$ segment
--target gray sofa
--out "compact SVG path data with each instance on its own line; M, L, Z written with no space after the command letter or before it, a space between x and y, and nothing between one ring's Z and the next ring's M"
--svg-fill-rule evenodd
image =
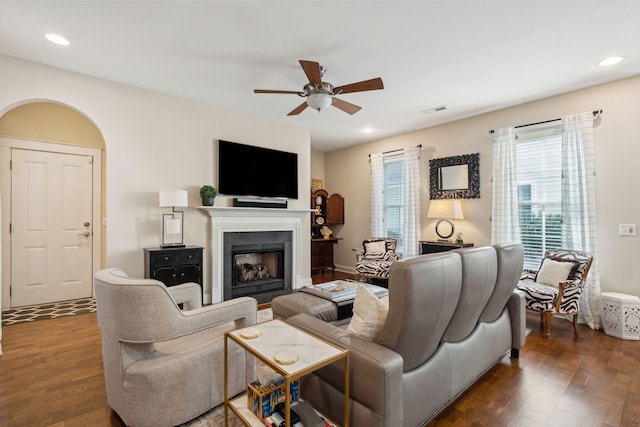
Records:
M525 339L525 297L515 288L523 268L523 250L520 244L503 244L414 257L393 263L389 280L389 313L377 342L370 342L348 335L344 329L305 314L300 314L287 319L290 323L349 349L352 384L350 388L352 426L357 427L412 427L425 424L511 350L511 358L516 358ZM342 364L334 364L302 378L305 399L337 421L343 422Z

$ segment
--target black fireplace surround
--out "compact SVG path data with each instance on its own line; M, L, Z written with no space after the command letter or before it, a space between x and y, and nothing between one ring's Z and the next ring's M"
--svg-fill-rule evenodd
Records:
M223 301L242 296L252 296L256 297L263 294L290 290L292 281L291 274L291 245L292 233L288 231L261 231L257 232L225 232L223 236L224 247ZM261 263L254 265L247 264L244 270L254 268L260 269L260 274L251 275L246 273L241 277L237 263L243 264L243 259L259 260L263 258L268 261L268 269Z

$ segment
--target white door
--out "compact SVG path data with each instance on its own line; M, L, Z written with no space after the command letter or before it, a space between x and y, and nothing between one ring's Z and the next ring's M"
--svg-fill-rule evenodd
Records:
M92 205L92 157L88 156L17 149L12 149L11 190L11 224L11 306L16 307L88 297L92 297L92 246L93 242Z

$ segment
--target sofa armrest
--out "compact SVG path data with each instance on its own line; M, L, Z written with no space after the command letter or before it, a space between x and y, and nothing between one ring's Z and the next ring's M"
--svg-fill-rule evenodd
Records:
M399 354L381 345L348 335L345 330L306 314L301 314L288 318L287 322L322 339L349 350L350 364L350 397L366 407L384 420L384 425L402 425L402 409L398 402L402 402L402 387L403 359ZM342 392L344 388L344 362L338 362L316 371L316 375ZM309 399L313 402L313 396Z
M507 303L507 310L508 308L511 323L512 335L511 357L517 359L519 355L519 349L525 345L526 335L526 318L525 314L526 310L525 294L523 292L516 289L510 297Z
M201 286L196 283L190 282L166 288L177 304L184 304L183 307L186 310L193 310L202 307L202 303Z

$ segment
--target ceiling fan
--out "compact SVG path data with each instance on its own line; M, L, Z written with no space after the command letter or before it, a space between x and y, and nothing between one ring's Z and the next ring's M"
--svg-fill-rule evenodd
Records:
M253 93L286 94L296 94L307 99L303 103L287 114L288 116L297 115L304 111L308 106L319 111L331 105L351 115L359 111L361 107L337 98L336 95L349 93L383 89L383 83L381 78L377 78L350 84L335 87L330 83L321 81L326 69L317 62L302 60L298 60L309 81L304 87L302 91L267 90L255 89Z

